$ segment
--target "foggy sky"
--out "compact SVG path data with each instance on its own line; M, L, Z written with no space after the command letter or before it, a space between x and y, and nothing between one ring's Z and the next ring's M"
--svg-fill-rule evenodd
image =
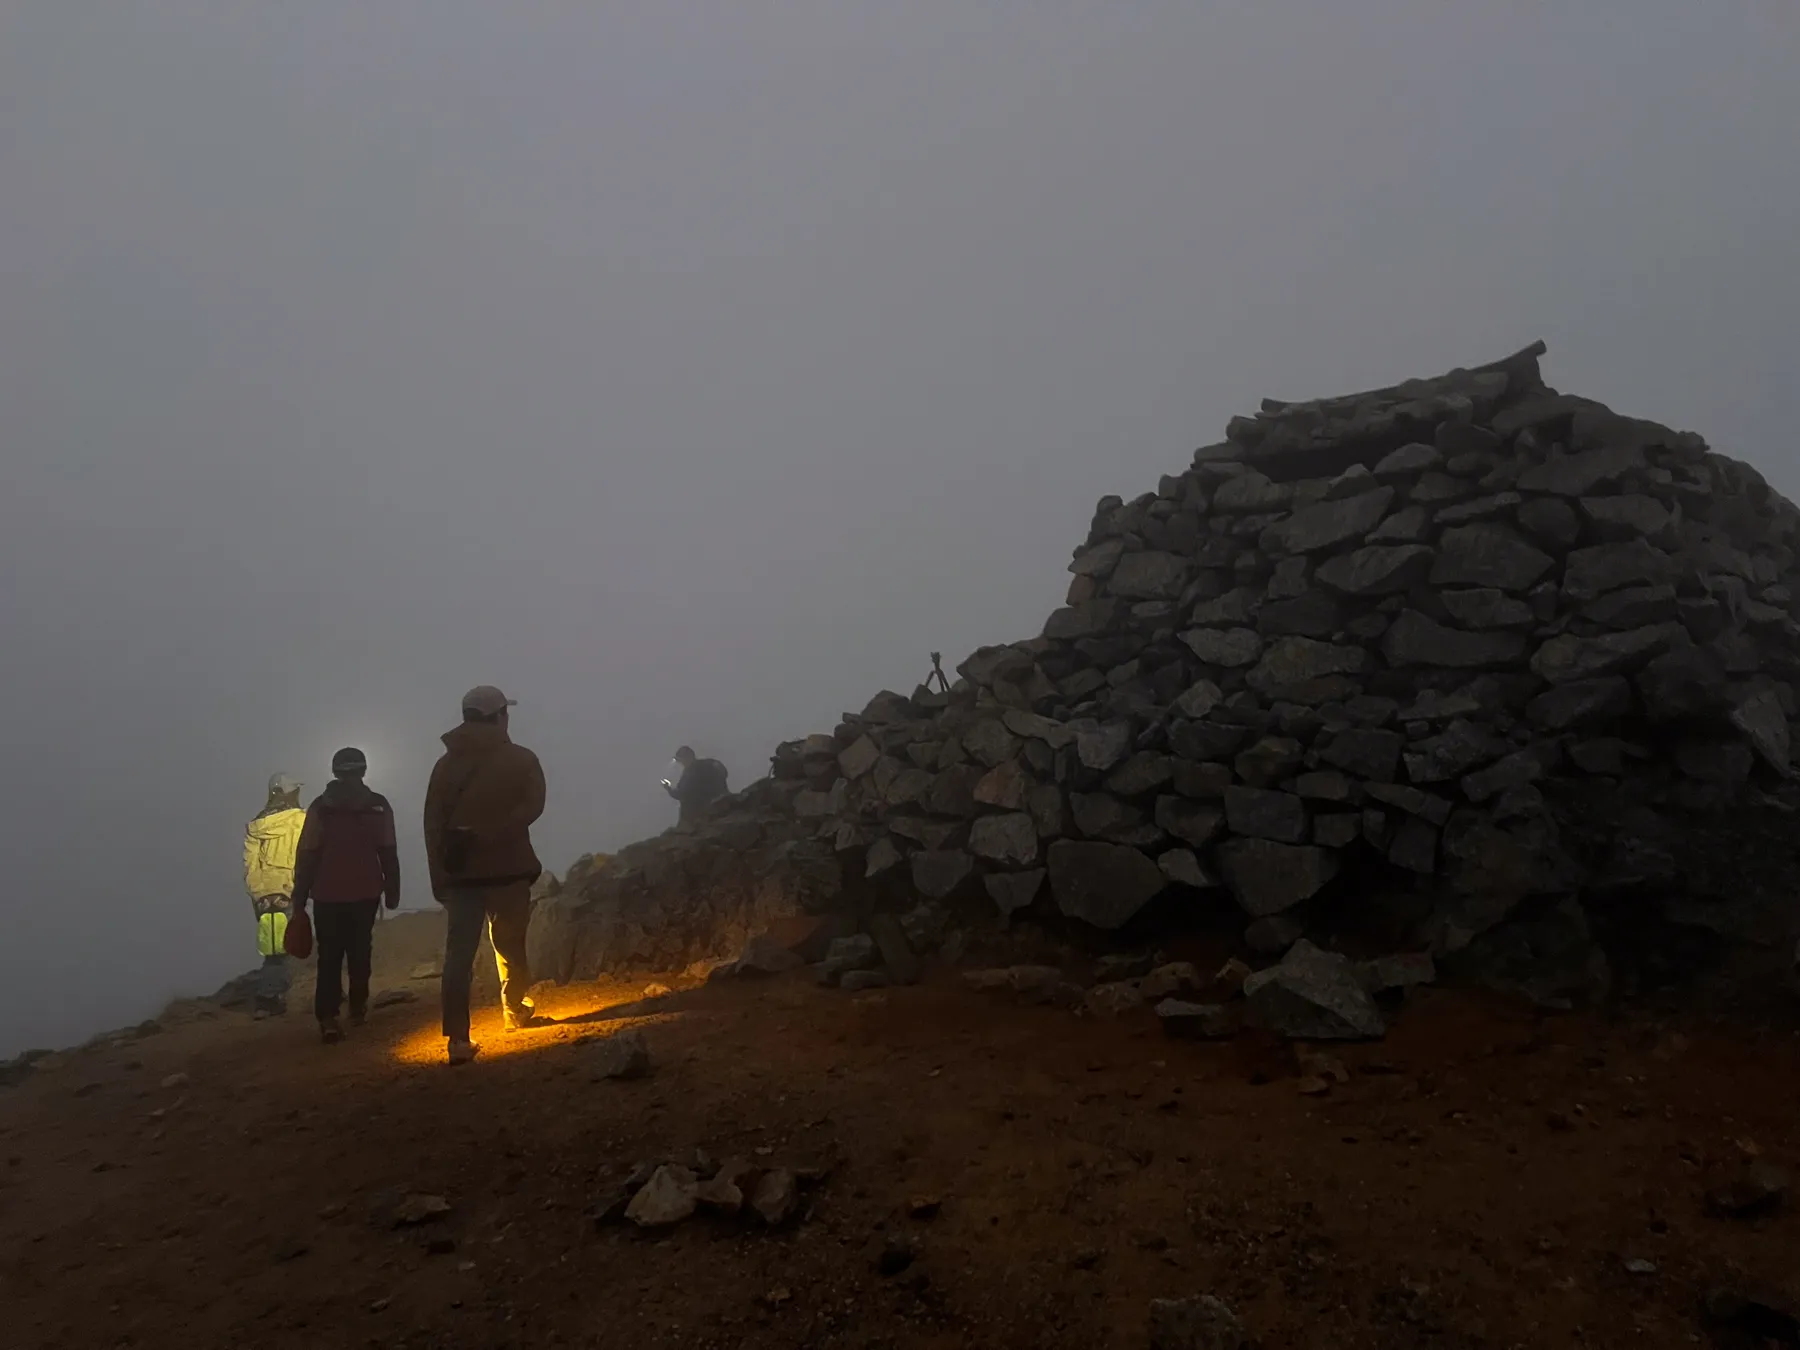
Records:
M543 756L552 794L536 838L549 866L659 830L674 814L655 782L682 740L727 761L736 787L762 775L775 742L816 729L984 643L1032 636L1059 600L1096 497L1144 492L1263 396L1317 397L1491 359L1544 336L1550 382L1692 430L1800 491L1792 388L1800 361L1800 16L1787 0L1699 5L1687 0L1415 0L655 4L34 2L0 13L0 732L0 1054L128 1022L256 963L240 872L242 828L278 768L322 787L334 748L359 743L401 818L410 904L426 904L417 823L424 780L465 686L492 680L518 699L513 733Z

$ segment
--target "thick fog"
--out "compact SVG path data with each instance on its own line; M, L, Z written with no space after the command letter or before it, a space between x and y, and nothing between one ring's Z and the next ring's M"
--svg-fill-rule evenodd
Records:
M1036 633L1099 495L1144 492L1263 396L1318 397L1492 358L1544 336L1551 382L1702 433L1798 490L1793 384L1800 364L1800 23L1790 4L1647 0L1201 4L1194 0L895 4L175 3L98 6L39 0L0 17L0 647L5 779L0 809L0 1054L125 1023L255 965L253 925L241 885L241 832L276 769L322 787L334 748L359 744L402 819L409 905L427 904L417 822L424 780L465 686L496 681L518 700L513 734L542 755L552 792L537 838L549 866L659 830L674 814L655 784L679 742L726 760L736 786L762 775L773 745L925 676L929 656Z

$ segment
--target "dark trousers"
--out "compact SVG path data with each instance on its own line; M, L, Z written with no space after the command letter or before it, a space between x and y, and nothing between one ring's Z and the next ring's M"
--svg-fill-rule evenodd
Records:
M452 1041L467 1041L470 1036L470 1004L474 962L485 930L494 949L504 1014L511 1019L530 1015L524 998L532 982L526 952L526 937L530 914L530 882L485 887L456 888L448 892L443 902L447 917L446 947L441 982L443 1036Z
M314 934L318 960L315 1011L320 1022L337 1017L343 998L341 979L344 964L348 964L349 986L348 1002L353 1015L364 1013L368 1005L372 955L372 936L379 902L378 898L363 901L320 903L314 904Z

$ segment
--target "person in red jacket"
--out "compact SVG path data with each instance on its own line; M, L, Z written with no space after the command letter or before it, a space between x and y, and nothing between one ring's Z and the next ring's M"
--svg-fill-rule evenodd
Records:
M318 959L315 1011L324 1043L336 1043L343 1035L338 1016L343 1000L342 971L348 964L350 1021L361 1026L368 1006L373 929L383 896L388 910L399 907L400 877L394 818L389 801L365 785L366 757L358 748L338 750L332 761L333 780L310 805L297 849L292 900L295 913L303 913L309 900L317 902L314 930Z

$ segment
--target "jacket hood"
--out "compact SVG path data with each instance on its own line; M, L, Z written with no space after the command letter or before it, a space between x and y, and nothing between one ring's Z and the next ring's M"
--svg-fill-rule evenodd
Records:
M277 838L298 830L298 823L304 821L305 812L297 807L256 816L248 825L247 831L250 836L257 838Z
M480 751L511 743L507 730L495 723L476 723L464 722L442 735L440 739L450 752Z
M380 798L361 779L333 779L320 794L314 804L345 809L360 809L376 805Z

